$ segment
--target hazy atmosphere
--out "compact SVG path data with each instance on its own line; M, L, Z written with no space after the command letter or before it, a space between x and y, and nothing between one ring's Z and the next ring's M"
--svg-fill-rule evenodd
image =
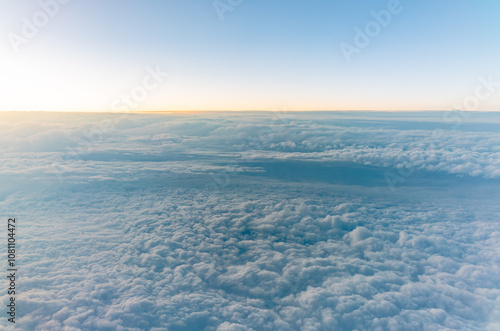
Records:
M144 99L138 91L137 101L120 106L142 110L447 110L460 107L464 97L474 91L480 76L494 75L499 82L500 28L500 4L497 0L387 1L285 1L247 0L183 1L135 1L61 0L15 1L1 0L0 23L4 36L1 40L0 85L2 96L1 110L111 111L116 108L115 101L127 94L148 75L148 67L166 73ZM493 111L500 101L500 95L481 101L481 111Z
M0 0L0 92L0 216L2 220L0 270L0 330L214 331L449 330L500 330L500 128L499 1L254 1L238 0L190 1Z

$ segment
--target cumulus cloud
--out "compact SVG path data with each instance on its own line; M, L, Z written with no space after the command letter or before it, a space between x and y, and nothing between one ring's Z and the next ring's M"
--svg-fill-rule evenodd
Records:
M413 128L398 129L407 119L386 117L383 122L344 118L342 114L280 117L254 114L250 116L138 115L82 115L2 119L4 142L0 159L0 214L18 216L20 237L19 330L400 330L495 329L500 303L500 250L497 223L499 194L495 177L498 134L492 131L483 132L464 126L462 131L450 129L445 139L434 143L439 151L426 149L419 141L427 139L438 124L430 118ZM404 155L426 154L417 158L416 168L434 173L458 173L477 177L432 178L442 186L402 187L395 196L385 185L367 177L341 183L329 177L348 174L354 164L394 168ZM344 161L335 168L327 167L332 160ZM305 161L313 161L321 167L304 167ZM269 166L270 162L284 162L284 166ZM57 166L65 167L58 177Z

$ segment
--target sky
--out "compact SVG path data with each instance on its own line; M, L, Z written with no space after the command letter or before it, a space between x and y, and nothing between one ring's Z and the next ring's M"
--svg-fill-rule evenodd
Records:
M177 1L89 1L66 0L16 1L0 0L0 67L1 111L173 111L196 110L448 110L453 109L495 111L499 109L500 93L496 93L500 79L500 43L499 2L494 0L392 1L299 1L199 0Z

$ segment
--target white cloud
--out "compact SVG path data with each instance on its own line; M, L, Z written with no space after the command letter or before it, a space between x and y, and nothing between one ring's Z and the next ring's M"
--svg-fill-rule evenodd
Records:
M423 130L383 130L354 123L342 126L326 121L295 118L278 129L268 128L269 118L256 116L250 119L161 116L114 119L116 125L92 146L91 150L68 163L63 182L59 182L52 166L66 157L66 141L73 149L89 130L97 128L107 116L33 120L25 129L1 131L8 144L1 146L0 171L4 184L0 189L0 214L19 216L21 270L18 325L21 329L66 330L349 330L494 329L500 299L499 240L496 180L472 178L475 191L451 192L463 189L459 178L440 189L426 186L402 188L397 195L391 195L387 188L333 183L321 179L324 173L317 173L314 181L307 180L309 174L298 171L284 177L267 175L258 158L246 159L239 155L254 152L274 161L313 160L324 167L332 160L392 166L408 155L425 154L418 168L430 171L456 172L490 178L497 170L496 132L453 131L432 150L419 147L419 139L429 134ZM20 118L15 126L8 124L3 128L20 128L29 121Z

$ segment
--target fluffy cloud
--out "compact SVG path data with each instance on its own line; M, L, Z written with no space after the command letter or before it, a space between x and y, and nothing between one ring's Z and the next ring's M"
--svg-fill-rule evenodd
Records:
M1 146L0 174L4 183L0 189L0 214L18 216L20 236L19 329L46 330L350 330L495 329L500 297L500 250L497 223L499 194L494 176L497 133L450 129L444 141L435 142L443 153L427 150L418 142L432 134L432 121L416 124L417 129L386 127L399 125L407 119L388 118L383 122L317 116L252 115L246 116L159 116L81 115L3 120L2 136L9 144ZM331 173L347 175L354 164L394 167L403 154L429 153L416 168L430 172L459 172L466 177L433 177L432 187L425 180L416 186L400 186L394 195L383 182L365 177L349 182L329 180ZM335 168L328 167L332 159L344 161ZM468 178L469 167L483 171ZM54 165L66 167L58 178ZM416 183L425 176L415 170ZM79 154L83 140L88 148ZM305 161L318 164L307 168Z

